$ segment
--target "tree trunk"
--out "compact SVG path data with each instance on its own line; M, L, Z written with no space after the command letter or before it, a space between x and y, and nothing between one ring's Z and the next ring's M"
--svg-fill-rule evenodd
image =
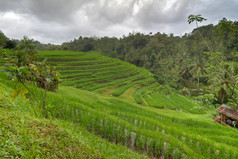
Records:
M222 104L223 104L225 96L225 93L222 89Z
M200 91L200 82L199 84L200 80L200 73L199 71L198 80L198 88Z
M44 113L46 109L46 105L47 91L47 84L45 84L45 93L43 97L43 111Z

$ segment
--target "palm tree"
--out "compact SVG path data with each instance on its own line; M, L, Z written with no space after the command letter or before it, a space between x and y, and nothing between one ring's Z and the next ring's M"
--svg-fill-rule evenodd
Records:
M197 61L192 63L192 65L191 63L189 67L190 73L194 76L192 77L196 77L197 79L198 85L198 89L200 89L200 77L205 74L207 74L206 63L205 59L203 58L205 57L199 57L194 59Z
M234 74L234 71L233 67L228 64L224 65L225 71L222 69L215 69L216 71L213 70L213 72L209 81L207 82L211 83L211 89L215 90L216 95L218 99L221 103L225 102L229 99L233 99L233 96L235 96L235 93L234 88L235 84L228 73L230 74Z
M196 22L196 26L198 29L198 22L200 22L200 23L207 20L208 19L203 18L200 14L198 15L189 15L188 18L188 23L190 24L195 21Z

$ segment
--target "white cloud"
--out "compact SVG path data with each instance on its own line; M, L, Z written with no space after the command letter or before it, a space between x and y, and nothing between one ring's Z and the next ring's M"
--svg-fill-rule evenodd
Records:
M126 35L130 32L135 31L139 31L145 33L153 32L154 33L159 32L174 33L178 35L192 30L195 26L187 24L187 16L190 14L201 14L209 20L203 24L216 23L224 17L233 20L237 20L238 10L238 0L230 0L229 3L225 0L192 0L111 0L30 0L0 0L0 28L8 37L21 39L20 38L25 35L45 43L60 43L71 40L80 36L119 36Z

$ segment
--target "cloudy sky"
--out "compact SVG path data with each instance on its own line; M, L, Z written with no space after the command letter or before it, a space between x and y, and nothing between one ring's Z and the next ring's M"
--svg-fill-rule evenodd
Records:
M204 24L217 24L218 21L224 17L230 20L238 20L238 0L0 0L0 30L2 30L7 37L12 38L21 39L24 35L44 43L52 43L59 44L63 42L72 40L81 36L113 36L120 37L124 35L128 35L131 32L141 32L147 34L150 32L154 33L158 32L173 33L176 35L181 35L187 32L191 32L195 25L195 24L188 25L186 21L189 14L202 14L202 16L208 19Z

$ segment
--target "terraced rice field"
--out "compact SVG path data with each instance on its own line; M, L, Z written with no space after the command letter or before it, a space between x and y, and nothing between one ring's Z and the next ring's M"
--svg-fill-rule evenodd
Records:
M62 85L69 86L73 86L77 88L85 90L98 92L102 94L115 96L130 100L133 98L136 103L138 104L160 108L178 109L195 113L204 113L201 111L196 109L192 100L186 97L181 96L175 93L171 90L169 88L163 87L158 83L154 79L152 74L148 70L141 68L139 68L129 63L121 61L120 60L100 55L100 53L96 52L88 52L90 53L67 51L45 51L39 53L38 58L40 59L47 58L47 63L56 67L57 70L61 73ZM179 99L179 103L175 102L173 103L174 99Z
M87 128L87 130L102 137L113 143L126 146L127 148L151 158L194 158L205 159L209 158L234 159L238 158L238 134L229 128L214 122L212 118L206 114L191 114L191 113L165 109L159 109L141 106L137 104L133 104L119 98L111 97L103 97L99 94L78 89L66 86L61 86L58 92L50 94L49 104L58 103L52 115L62 119L71 121Z
M98 53L94 52L87 53L71 52L59 52L57 53L62 53L60 56L54 56L55 52L47 52L47 56L43 56L48 58L48 63L55 66L60 71L62 80L62 84L68 86L74 86L81 89L92 91L110 86L118 86L118 89L111 93L116 96L119 96L125 91L132 86L137 84L148 83L154 81L150 73L146 70L140 69L128 63L120 61L121 60L114 59L107 57L102 56ZM45 55L45 52L41 52L42 55Z
M214 122L214 120L209 115L201 112L196 107L192 99L180 95L176 93L170 88L161 85L154 80L152 75L148 71L122 61L102 56L98 53L94 52L87 53L73 52L49 51L51 52L41 52L39 58L48 57L48 62L55 66L61 72L63 79L62 84L57 92L49 92L47 95L46 107L50 117L67 123L69 130L72 124L74 128L71 132L77 132L81 136L86 133L79 128L83 128L87 130L87 134L84 140L82 140L82 145L88 145L93 148L93 152L101 154L107 158L153 158L178 159L182 158L207 159L238 159L238 134L233 129ZM12 109L18 109L24 112L30 112L34 114L41 112L30 101L19 96L13 104ZM0 74L0 87L2 91L0 95L0 101L10 98L15 85L14 81L8 80L4 76ZM41 99L41 90L37 88L32 89L37 98ZM93 142L94 137L90 138L90 134L96 135L104 139L97 142ZM108 143L115 143L115 149L111 144L107 147ZM12 100L7 100L10 108ZM158 108L171 108L169 109L156 109ZM125 69L129 71L121 71Z

